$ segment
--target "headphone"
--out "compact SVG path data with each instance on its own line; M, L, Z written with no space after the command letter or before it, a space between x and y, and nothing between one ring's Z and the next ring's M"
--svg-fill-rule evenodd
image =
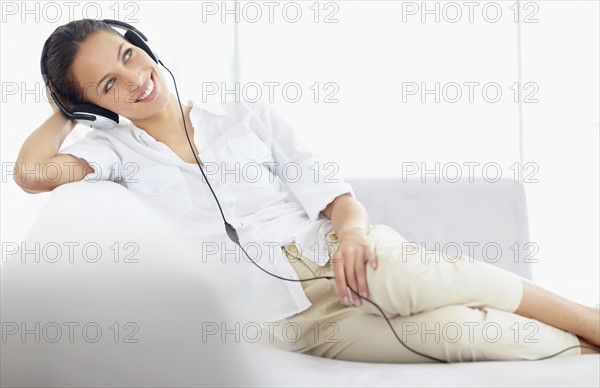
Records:
M79 103L74 105L71 112L62 104L56 94L68 99L66 95L54 87L52 80L48 77L45 63L47 55L49 38L45 42L42 52L40 62L41 72L45 85L49 88L51 97L54 101L61 112L65 117L80 124L89 126L95 129L111 129L118 125L119 121L119 115L111 111L94 104L86 103ZM128 42L144 51L157 63L159 63L159 58L156 52L148 46L146 36L130 24L116 20L107 19L103 19L102 22L110 25L114 29L119 28L125 30L124 37Z

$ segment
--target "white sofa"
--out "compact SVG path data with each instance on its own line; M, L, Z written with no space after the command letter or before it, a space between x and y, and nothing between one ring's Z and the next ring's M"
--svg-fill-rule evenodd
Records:
M326 359L268 348L245 341L219 341L217 336L206 336L205 323L229 321L233 313L215 290L220 279L209 278L201 269L196 252L186 252L182 241L155 213L124 187L111 182L80 182L59 187L49 194L50 198L24 242L3 259L1 293L2 333L1 386L140 386L545 386L600 386L600 356L564 356L541 361L489 362L443 364L369 364ZM490 261L531 280L531 266L526 262L528 235L526 199L523 186L509 181L462 183L422 183L416 180L348 178L361 202L366 206L372 223L383 223L392 226L410 241L422 243L431 249L474 246L473 258ZM503 252L496 257L497 246Z

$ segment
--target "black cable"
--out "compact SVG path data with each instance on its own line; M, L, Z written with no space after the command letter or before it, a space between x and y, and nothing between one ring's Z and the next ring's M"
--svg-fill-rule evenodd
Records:
M216 201L225 224L226 233L231 240L239 246L249 260L262 271L272 276L286 281L299 282L321 279L326 279L330 280L336 278L329 276L318 276L313 278L303 279L291 279L282 277L276 274L271 273L260 266L253 260L250 257L241 245L239 241L239 235L233 226L227 222L224 215L220 204L203 170L192 145L188 132L184 114L176 84L175 78L170 70L159 60L159 62L170 74L173 80L179 104L187 139L197 164L209 187ZM362 297L348 285L347 287L359 298L365 300L375 306L385 319L397 340L408 350L423 357L442 363L448 363L448 361L443 360L430 356L426 355L408 347L399 337L389 319L378 305L368 298ZM588 348L594 350L598 349L583 345L577 345L565 349L553 355L528 361L536 361L554 357L572 348Z
M187 128L185 121L185 116L182 107L177 89L176 82L174 77L171 71L163 64L161 60L157 61L168 71L173 79L178 100L183 121L186 135L189 144L192 150L192 153L208 185L217 203L220 212L222 217L226 223L224 215L220 204L202 168L191 143Z

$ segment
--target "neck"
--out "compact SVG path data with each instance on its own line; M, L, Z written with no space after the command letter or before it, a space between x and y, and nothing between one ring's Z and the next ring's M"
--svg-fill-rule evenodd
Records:
M145 131L157 141L162 141L167 139L178 138L182 135L186 136L180 108L177 98L172 94L166 107L154 116L139 120L133 121L134 124ZM188 132L192 130L189 119L189 114L192 107L188 105L182 104L183 111L186 121Z

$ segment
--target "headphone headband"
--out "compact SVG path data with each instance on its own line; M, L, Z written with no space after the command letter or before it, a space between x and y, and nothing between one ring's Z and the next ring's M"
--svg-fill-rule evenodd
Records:
M104 19L101 21L110 25L114 28L120 28L126 30L130 30L136 33L141 37L143 38L143 40L147 42L148 40L145 35L133 26L125 22L120 21L118 20L108 19Z
M69 97L65 95L52 84L52 80L48 77L45 63L48 51L50 37L44 43L40 60L40 68L42 77L45 85L49 88L51 97L54 101L61 112L65 117L80 124L87 125L96 129L110 129L115 127L119 122L119 115L115 113L94 104L79 103L74 105L72 111L69 111L61 102L56 93L69 100ZM145 35L132 25L121 21L109 19L99 20L109 25L114 29L119 28L125 30L124 38L132 44L143 50L158 64L159 60L157 53L150 48L146 43L148 40Z

